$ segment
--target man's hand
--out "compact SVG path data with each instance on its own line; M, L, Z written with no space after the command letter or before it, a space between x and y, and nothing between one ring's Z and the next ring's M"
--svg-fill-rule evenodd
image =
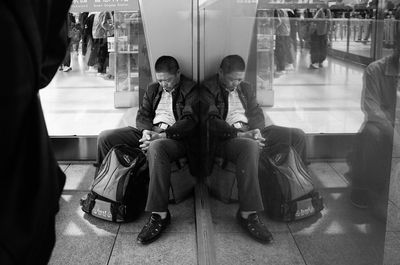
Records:
M142 138L138 141L143 144L139 145L142 151L147 151L148 148L150 144L150 142L159 139L165 139L166 137L166 133L158 133L153 131L145 130L144 130L142 134Z
M236 135L240 138L247 138L256 140L258 143L260 148L261 148L265 147L265 143L264 143L266 139L262 137L261 133L259 129L255 129L245 132L240 132Z

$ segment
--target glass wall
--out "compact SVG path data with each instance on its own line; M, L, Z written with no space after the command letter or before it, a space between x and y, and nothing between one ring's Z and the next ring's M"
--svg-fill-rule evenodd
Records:
M179 62L183 74L199 83L219 77L220 63L225 56L234 54L242 57L246 65L242 81L254 88L257 101L265 117L265 127L274 125L302 130L306 135L308 149L317 148L313 141L316 136L327 136L326 153L337 149L331 142L332 136L344 152L338 158L312 157L307 165L316 188L324 199L325 207L319 214L301 221L288 223L272 221L264 212L261 218L274 235L274 245L265 246L249 240L233 221L239 204L225 204L213 199L211 206L217 264L275 264L350 264L398 264L400 239L400 151L398 102L399 58L399 13L387 2L354 3L350 1L312 1L224 0L182 1L177 5L163 5L162 12L158 7L161 1L143 0L136 10L125 11L79 12L70 14L70 37L72 42L64 62L52 83L40 93L50 136L97 135L103 130L135 125L135 116L147 85L154 80L154 63L159 56L166 54L174 56ZM214 163L213 168L223 175L225 163ZM232 193L227 195L238 198L238 189L230 182ZM347 147L339 141L350 135ZM230 166L230 176L235 176L235 166ZM95 25L100 23L102 29L96 33ZM233 248L227 251L226 244Z
M120 11L76 8L72 7L68 22L68 35L71 41L66 56L55 77L47 89L41 90L41 97L49 132L53 136L67 136L76 135L80 136L97 135L106 128L114 128L134 124L134 115L139 105L139 64L142 64L141 71L142 82L147 83L151 79L147 51L144 37L142 20L139 9L130 11Z
M377 7L362 8L353 5L340 8L341 3L314 2L304 3L261 1L220 1L206 1L200 8L204 26L202 33L204 38L204 48L200 52L200 57L205 58L203 63L204 79L213 78L223 58L231 54L239 54L246 63L245 80L256 88L257 100L267 118L266 125L273 124L280 126L300 128L309 135L310 140L314 134L338 137L349 134L354 136L354 141L346 147L346 153L334 161L312 161L309 166L315 185L325 200L325 208L320 215L303 221L283 225L266 218L265 222L280 243L293 251L280 253L280 264L354 264L398 264L399 228L400 199L397 150L397 81L399 76L396 31L397 18L394 10L383 9L379 11L386 16L377 16ZM223 263L241 259L244 254L243 239L233 234L236 228L225 229L219 223L229 219L229 214L224 215L224 207L229 207L228 213L232 214L237 206L220 205L218 201L211 201L211 212L216 221L215 230L217 262ZM258 245L249 242L254 264L268 264L268 251L259 251ZM216 163L210 178L211 193L217 193L218 178L223 178L220 164ZM237 254L223 250L223 243L234 241ZM225 200L239 198L233 181L233 193L223 194ZM226 170L234 174L235 167L227 165ZM292 242L298 247L291 249Z

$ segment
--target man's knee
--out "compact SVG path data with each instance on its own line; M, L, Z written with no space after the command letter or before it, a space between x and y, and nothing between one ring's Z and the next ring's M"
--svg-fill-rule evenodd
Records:
M99 134L97 142L98 144L98 146L104 146L108 144L106 143L109 143L112 136L114 130L104 130Z
M391 141L393 136L393 127L389 126L385 126L372 123L367 123L361 132L361 139L365 142L372 144L387 142Z
M297 143L301 144L305 144L306 140L306 135L304 131L300 129L296 128L293 128L292 131L292 137L295 141Z
M237 148L241 153L242 155L249 156L256 156L258 157L260 149L259 145L257 141L251 139L243 138L237 146Z
M165 154L166 148L165 150L165 145L166 139L158 139L150 142L147 152L152 157L159 154Z

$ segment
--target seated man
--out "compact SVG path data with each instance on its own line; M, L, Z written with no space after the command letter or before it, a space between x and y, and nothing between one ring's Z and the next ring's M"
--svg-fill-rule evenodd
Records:
M146 211L152 212L147 224L143 228L137 238L138 243L147 244L157 239L170 222L171 217L168 208L171 168L170 163L190 154L187 145L187 138L193 134L197 121L193 108L197 98L196 84L180 73L178 62L172 57L168 56L161 56L155 63L156 78L158 82L149 85L143 99L142 104L137 114L136 123L137 128L129 127L104 131L98 137L98 163L100 163L111 148L118 144L126 144L133 147L138 147L147 152L150 178L149 189L146 207ZM189 165L194 160L189 157Z
M258 217L257 211L263 211L263 206L258 176L258 166L260 151L263 147L273 148L280 143L285 143L293 146L304 160L305 156L305 135L301 130L274 126L265 127L265 118L262 110L257 103L255 89L248 83L243 80L245 73L245 62L239 55L229 55L222 60L218 73L202 83L201 98L207 113L202 119L207 121L211 136L209 144L211 150L209 155L213 158L216 152L228 160L236 164L236 174L239 197L239 207L237 218L241 226L254 238L262 242L268 243L272 241L272 235Z
M350 199L353 205L359 208L368 208L378 217L386 219L389 194L389 188L392 169L396 167L392 162L396 156L400 141L399 126L398 128L399 109L398 94L400 70L399 64L400 56L400 27L397 25L392 28L395 43L393 53L370 64L365 68L363 79L363 85L361 101L361 108L364 114L364 121L359 131L356 135L353 149L348 157L349 171L347 175L351 177L351 188ZM398 5L394 13L397 24L400 19L400 8Z

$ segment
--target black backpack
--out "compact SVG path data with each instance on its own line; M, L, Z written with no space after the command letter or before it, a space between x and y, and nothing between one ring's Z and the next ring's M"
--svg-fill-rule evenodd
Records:
M137 148L132 148L126 145L115 145L108 153L104 159L91 185L89 194L81 199L82 210L89 214L102 219L117 222L125 222L130 221L138 217L144 210L147 198L149 178L147 159L143 152Z
M323 199L315 189L313 185L311 177L297 152L290 146L281 144L273 151L266 150L261 153L259 165L259 178L262 196L265 209L270 218L275 220L288 222L302 219L314 215L323 209Z

